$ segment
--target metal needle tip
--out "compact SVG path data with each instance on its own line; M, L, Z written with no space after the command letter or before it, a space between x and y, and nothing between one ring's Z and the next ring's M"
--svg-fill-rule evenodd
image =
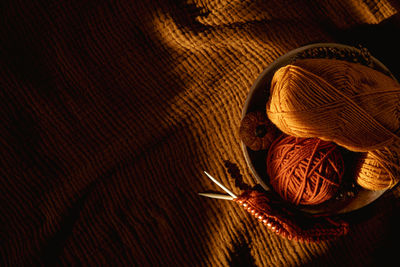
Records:
M210 193L197 193L200 195L206 197L218 199L231 200L235 199L232 196L220 194Z
M237 198L237 196L229 190L218 181L205 171L203 172L215 183L223 190L227 193L234 198Z

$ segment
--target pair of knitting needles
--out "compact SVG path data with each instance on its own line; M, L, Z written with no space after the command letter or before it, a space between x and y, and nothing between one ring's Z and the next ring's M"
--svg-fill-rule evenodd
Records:
M208 173L205 171L203 172L216 184L223 190L227 193L229 194L227 195L223 194L211 193L197 193L202 196L211 198L229 200L233 200L237 198L237 196L229 190L223 185Z
M280 223L276 221L276 219L275 218L271 218L268 214L257 211L252 207L248 207L248 203L244 202L245 201L239 199L238 204L242 206L250 213L270 229L278 234L282 232L282 228ZM209 193L198 193L199 195L212 198L219 199L230 200L234 200L238 197L237 196L229 190L218 181L209 174L208 173L204 171L205 174L216 184L223 190L227 193L229 194L227 195L223 194ZM290 235L287 236L290 240L293 237ZM284 236L286 236L286 233L284 233Z

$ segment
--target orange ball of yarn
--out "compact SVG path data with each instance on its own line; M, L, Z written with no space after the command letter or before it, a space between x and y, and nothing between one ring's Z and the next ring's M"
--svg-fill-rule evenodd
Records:
M267 158L267 172L270 178L270 184L279 195L285 200L297 205L312 205L319 204L333 197L337 191L341 182L344 172L344 163L342 155L338 149L336 144L315 138L301 138L281 135L271 146Z

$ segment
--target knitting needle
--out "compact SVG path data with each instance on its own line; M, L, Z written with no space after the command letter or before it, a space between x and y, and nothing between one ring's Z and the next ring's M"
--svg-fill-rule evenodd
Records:
M220 194L210 193L197 193L200 195L206 197L218 199L231 200L235 199L232 196Z
M237 198L237 196L229 190L214 178L209 174L205 171L203 172L215 183L223 190L227 193L233 198Z

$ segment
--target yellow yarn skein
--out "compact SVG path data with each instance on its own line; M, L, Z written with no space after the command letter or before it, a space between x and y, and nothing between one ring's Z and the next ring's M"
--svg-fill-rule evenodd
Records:
M361 162L356 179L361 186L371 190L379 190L392 187L398 182L400 174L399 156L400 152L400 137L396 134L400 127L400 87L398 83L389 77L377 71L362 65L339 60L325 59L303 59L282 68L275 73L271 83L270 99L267 104L267 114L271 121L282 131L290 135L300 137L315 137L328 141L332 141L352 151L359 152L366 152Z

